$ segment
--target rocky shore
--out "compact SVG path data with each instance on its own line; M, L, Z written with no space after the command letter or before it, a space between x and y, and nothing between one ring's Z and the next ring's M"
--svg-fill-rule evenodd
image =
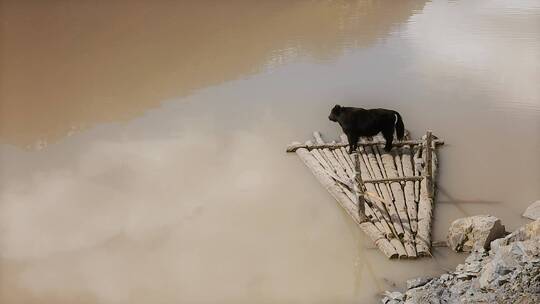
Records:
M476 216L455 221L449 230L448 241L450 247L455 250L471 251L464 264L458 265L455 270L434 278L423 277L407 281L407 288L406 292L390 291L385 292L382 302L386 304L411 303L514 303L527 304L540 303L540 218L509 234L505 232L499 220L490 216Z

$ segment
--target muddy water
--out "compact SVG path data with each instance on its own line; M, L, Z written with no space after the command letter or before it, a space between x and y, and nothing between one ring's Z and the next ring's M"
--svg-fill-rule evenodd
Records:
M325 118L333 103L370 107L389 107L400 111L413 135L420 136L428 127L447 142L441 152L440 188L435 214L435 239L441 240L450 221L460 216L483 213L499 216L510 229L525 222L518 216L531 201L540 198L540 118L540 5L534 1L402 1L398 6L390 1L285 2L281 1L130 2L116 1L79 2L1 1L0 138L0 303L374 303L379 292L413 276L442 273L464 257L436 248L434 258L415 261L388 261L370 244L295 156L283 153L287 143L308 138L314 129L331 138L337 137L339 129Z

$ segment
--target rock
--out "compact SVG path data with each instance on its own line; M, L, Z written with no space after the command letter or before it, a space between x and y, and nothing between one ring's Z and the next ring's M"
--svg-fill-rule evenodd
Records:
M496 239L502 237L506 234L505 229L498 218L488 215L479 215L455 220L451 225L447 238L448 245L455 251L470 251L476 247L488 249L491 242Z
M382 301L385 304L387 304L402 303L404 295L401 293L396 291L392 292L387 291L383 294L385 295Z
M491 248L496 250L498 247L507 245L513 242L533 239L540 238L540 219L539 219L524 226L515 231L503 238L495 240L491 243Z
M403 293L392 293L388 292L383 303L391 304L424 303L514 303L527 304L540 303L540 219L526 225L505 237L492 242L491 248L487 251L481 246L475 246L463 264L457 266L455 271L446 273L437 278L420 278L407 281L407 290ZM475 228L471 221L471 227L467 233L472 235Z
M525 211L522 216L533 220L537 220L540 219L540 200L537 200L528 207Z
M418 277L420 278L410 279L412 280L407 280L407 289L411 289L419 287L424 285L433 279L432 277Z
M501 276L509 273L514 269L505 264L500 261L493 261L493 263L488 263L484 268L478 280L480 288L491 290L496 284L491 284L495 281Z
M439 280L443 282L444 282L448 281L452 279L452 276L449 274L444 274L442 275L441 275Z
M465 262L466 264L470 264L481 261L488 255L484 249L485 248L476 248L471 251L470 255L466 258Z
M523 265L525 260L531 260L536 256L540 255L540 243L535 239L532 240L518 241L505 246L497 247L491 259L483 268L479 278L480 288L486 288L491 287L495 288L505 281L509 281L507 275Z
M457 277L455 278L462 280L469 280L474 277L478 276L478 273L476 272L461 272L455 276Z
M437 304L444 303L441 298L439 294L440 290L436 288L431 289L419 288L408 290L405 296L405 304L416 304L420 303L433 304Z

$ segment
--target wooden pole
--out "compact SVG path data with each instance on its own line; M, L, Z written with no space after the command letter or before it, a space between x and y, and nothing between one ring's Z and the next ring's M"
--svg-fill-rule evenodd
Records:
M351 157L346 149L347 148L341 147L343 148L340 148L342 154L349 165L350 168L354 168L354 163Z
M432 159L432 132L428 129L426 136L426 148L425 146L426 152L426 182L428 193L429 198L432 199L433 197L433 180Z
M421 146L414 147L413 163L413 167L415 176L421 176L423 171L421 167L422 167L422 163L421 154L422 151ZM419 203L420 191L420 181L415 181L414 187L415 201Z
M398 235L393 228L392 224L391 219L386 210L384 199L376 200L370 197L369 200L373 205L373 210L374 212L380 220L383 226L385 231L388 238L397 237ZM362 180L370 176L366 169L366 165L361 157L358 157L357 160L359 160L360 167L360 171ZM376 194L377 190L373 184L364 184L368 192L364 193L365 194L370 192Z
M364 204L366 203L364 197L364 184L361 177L359 154L358 148L355 154L355 191L357 196L357 200L359 208L358 208L361 215L365 215L365 209Z
M326 158L331 167L336 174L342 179L346 180L349 178L348 177L342 166L339 163L332 152L327 148L323 148L322 153ZM323 145L325 144L322 138L320 133L316 130L313 134L313 135L317 143Z
M395 208L392 200L390 194L389 194L385 184L379 183L380 190L385 201L385 206L387 211L390 216L391 221L394 228L399 238L404 235L404 231L400 221L399 216ZM377 179L382 179L383 177L372 148L373 147L368 146L364 147L364 148L368 154L368 158L371 164L372 169Z
M296 150L297 155L312 172L317 179L329 192L338 202L341 207L346 211L359 226L362 230L388 258L394 258L399 257L399 255L394 247L381 231L379 231L375 225L369 221L361 217L356 204L341 190L339 186L327 173L327 171L315 157L305 148L301 148ZM312 143L309 141L304 145L308 146Z
M322 166L328 170L332 170L332 169L326 158L322 156L321 151L318 149L309 150L309 152L320 162Z
M399 234L395 230L394 226L393 226L391 218L388 214L385 207L386 201L379 196L374 191L374 186L370 184L365 184L367 190L364 194L365 199L370 201L373 207L372 209L379 219L384 228L385 233L386 231L387 238L391 239L392 238L399 238Z
M391 259L396 258L400 256L395 248L389 240L385 238L383 234L379 231L373 223L367 221L360 224L359 225L363 231L375 244L379 249L384 254Z
M418 255L423 256L427 256L431 255L430 251L431 243L431 232L432 210L432 200L429 196L426 182L426 178L420 182L420 198L418 206L418 225L416 237L416 244Z
M416 239L417 251L419 255L424 256L431 255L431 229L432 221L433 199L433 189L434 187L432 178L437 168L433 166L432 159L432 131L427 131L424 150L426 154L424 168L424 180L421 181L420 186L420 194L418 208L418 229Z
M381 170L382 175L384 179L387 179L388 177L387 173L382 160L382 155L385 153L381 152L382 149L378 146L372 146L373 151L374 150L379 167ZM384 185L384 188L385 186L389 195L390 193L390 199L393 200L394 200L393 194L391 190L389 185L386 183L380 185Z
M399 258L403 258L407 257L407 253L403 245L400 240L396 238L392 238L391 240L390 238L390 242L396 250L399 256Z
M340 153L347 164L347 167L351 169L350 170L352 173L354 170L354 163L351 157L351 155L349 155L345 147L341 147L341 148L335 150L340 151ZM342 143L346 144L348 143L348 139L346 135L343 132L340 136L341 142ZM351 176L351 179L355 178L354 177L354 172Z
M335 149L347 146L349 144L341 143L337 143L333 144L327 143L314 145L309 147L304 144L298 143L293 143L286 148L286 152L295 152L299 148L305 148L309 150L314 149L321 149L326 148L331 149ZM393 146L411 145L420 145L424 144L424 141L418 140L405 140L403 141L398 141L393 143ZM377 140L378 141L366 141L358 143L359 146L363 146L384 145L386 141L381 141ZM443 145L444 141L440 139L435 139L434 142L437 145Z
M351 167L349 163L346 159L347 156L343 154L342 150L340 149L336 149L334 150L330 150L333 152L341 166L343 167L345 172L346 172L349 179L354 179L354 171L353 167Z
M384 232L385 230L384 226L381 224L380 220L374 212L372 208L367 204L365 204L365 211L366 215L372 223L376 226L379 231Z
M394 205L397 211L400 220L404 230L403 241L404 246L408 257L415 258L416 256L416 250L408 216L404 195L403 191L399 182L395 181L388 184L392 191L394 199ZM384 153L381 155L384 168L388 177L391 178L398 178L398 172L396 167L394 163L394 159L390 153Z
M317 159L321 165L330 177L331 177L335 180L338 181L343 184L350 186L351 184L348 179L349 178L344 178L337 175L333 167L327 159L319 149L314 149L308 152L313 155L315 159Z
M398 235L393 228L390 217L387 212L384 203L382 199L377 201L370 199L371 203L374 205L372 210L379 220L384 232L386 233L387 238L397 237ZM368 158L364 152L363 147L359 147L358 152L359 158L352 159L346 150L342 148L345 151L342 151L348 160L353 163L352 167L356 167L358 161L359 161L361 178L363 180L368 179L374 177L371 174L370 168L368 167L369 163L363 160ZM364 184L368 192L377 193L377 190L374 184ZM347 137L342 133L341 138L342 143L347 143L348 141ZM366 210L372 209L367 205Z
M393 155L395 163L397 168L398 176L402 178L405 177L402 165L402 155L401 157L400 152L402 153L404 147L407 147L403 145L401 149L396 149L390 152Z
M374 172L371 166L368 156L367 152L364 147L360 146L359 149L361 156L361 162L362 162L366 165L366 169L370 176L369 180L370 179L375 179L376 177ZM381 191L378 183L377 183L374 185L376 190L375 192L379 194L382 198L382 193Z
M375 171L372 167L372 161L377 167L376 161L373 160L373 154L371 148L370 151L372 153L368 153L365 146L359 146L359 150L360 150L363 162L365 163L371 177L369 178L373 179L377 177L379 175L375 175ZM383 197L382 192L379 186L379 182L375 184L376 192L381 197Z
M373 151L374 151L382 174L384 179L387 179L388 177L387 173L382 160L382 155L386 153L387 152L383 149L381 145L375 145L377 146L372 146ZM381 142L386 140L384 138L380 133L378 134L371 139L375 141ZM385 183L384 182L384 186L388 189L387 190L390 195L391 200L395 200L389 184Z
M295 150L297 154L304 163L312 172L319 181L338 202L343 209L352 217L355 222L358 224L366 220L360 217L358 212L358 208L354 202L350 200L348 196L342 191L337 183L328 175L326 170L321 165L317 159L305 148ZM308 141L305 145L309 145L312 142Z
M417 233L417 207L415 199L414 189L414 185L416 181L411 181L407 180L405 183L404 190L405 200L407 207L407 211L413 235ZM414 176L414 171L412 163L412 157L411 150L410 146L406 145L402 147L403 153L401 159L404 176L412 176L416 179L422 179L422 177Z
M364 180L364 183L374 183L393 182L401 182L412 181L412 182L416 181L420 181L424 178L423 177L417 176L408 176L404 177L395 177L393 178L391 177L379 179L372 179Z

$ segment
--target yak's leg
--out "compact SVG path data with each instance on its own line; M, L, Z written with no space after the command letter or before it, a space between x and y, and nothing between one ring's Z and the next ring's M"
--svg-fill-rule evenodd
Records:
M350 135L350 138L348 135L349 145L350 145L349 154L350 154L354 153L357 149L358 146L359 136L353 133L353 134Z
M393 135L393 127L392 129L388 128L389 129L384 129L382 132L386 142L384 149L388 152L392 149Z

